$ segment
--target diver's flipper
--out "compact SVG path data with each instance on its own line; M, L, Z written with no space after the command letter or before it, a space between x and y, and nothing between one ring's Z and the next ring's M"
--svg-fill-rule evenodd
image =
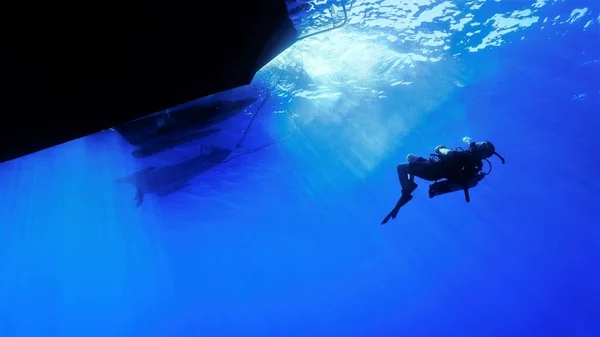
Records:
M149 167L131 174L123 178L118 179L113 182L117 184L128 183L135 183L135 181L139 178L143 178L143 177L151 172L157 168L155 167Z
M384 219L381 223L381 225L383 225L387 223L392 217L392 215L394 211L393 209Z
M134 198L136 208L137 207L138 207L143 203L144 199L144 193L140 190L138 189Z
M392 210L384 219L381 223L381 225L385 224L386 223L391 219L395 219L401 207L403 206L411 200L412 200L413 196L409 194L403 194L395 206Z

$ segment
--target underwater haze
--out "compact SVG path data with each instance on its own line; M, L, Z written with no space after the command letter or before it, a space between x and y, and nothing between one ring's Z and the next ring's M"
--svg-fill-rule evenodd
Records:
M290 12L302 38L263 68L249 85L152 115L146 129L163 130L185 107L219 101L218 115L210 125L186 124L185 136L160 143L153 137L142 142L141 126L129 133L117 127L0 165L0 336L150 336L312 336L419 337L430 336L600 336L600 243L598 130L600 125L600 2L593 0L357 0L353 1L289 2ZM428 182L418 179L414 199L387 225L379 225L401 194L395 167L410 153L427 157L437 145L462 146L462 137L492 141L507 164L492 156L493 172L471 191L471 203L466 203L462 191L429 199Z

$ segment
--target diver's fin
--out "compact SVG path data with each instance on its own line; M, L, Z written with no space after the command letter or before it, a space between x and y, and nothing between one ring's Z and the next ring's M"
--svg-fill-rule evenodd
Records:
M136 208L137 207L138 207L143 203L144 199L144 193L139 189L138 189L134 198Z
M393 209L384 219L381 223L381 225L383 225L387 223L391 218L394 211Z
M392 210L384 219L381 223L381 225L383 225L389 221L391 219L395 219L401 207L403 206L411 200L414 198L411 194L403 194L395 206Z
M115 184L132 183L136 178L141 177L151 172L157 168L155 167L149 167L131 174L125 177L121 178L118 179L114 181Z

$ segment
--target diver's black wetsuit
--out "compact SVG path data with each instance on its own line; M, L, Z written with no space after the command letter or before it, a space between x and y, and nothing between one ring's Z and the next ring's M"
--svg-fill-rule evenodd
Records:
M468 150L451 150L444 146L437 146L436 154L431 156L429 160L412 154L407 156L407 162L399 164L396 169L402 190L402 195L394 208L382 222L384 224L391 219L395 219L399 209L413 198L411 193L419 186L414 181L414 176L429 181L435 181L435 184L430 185L429 195L431 199L435 196L464 189L467 200L469 202L468 189L475 186L486 175L481 173L483 165L482 160L494 155L499 156L504 164L504 159L496 153L492 144L486 141L477 143L471 142Z
M469 151L465 151L459 152L453 151L445 155L438 155L439 160L427 160L421 157L418 160L398 165L398 174L407 173L412 176L415 176L428 181L435 181L443 179L447 179L453 181L461 181L476 176L483 166L482 161Z

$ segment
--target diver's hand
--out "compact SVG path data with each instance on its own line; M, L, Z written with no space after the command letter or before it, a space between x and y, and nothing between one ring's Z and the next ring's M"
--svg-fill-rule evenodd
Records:
M445 154L441 152L443 148L444 149L449 149L444 145L437 145L435 149L435 153L440 154Z
M435 152L439 155L447 156L452 154L454 151L444 145L439 145L435 148Z
M475 142L471 142L469 145L469 149L471 152L475 152L477 149L477 144Z

